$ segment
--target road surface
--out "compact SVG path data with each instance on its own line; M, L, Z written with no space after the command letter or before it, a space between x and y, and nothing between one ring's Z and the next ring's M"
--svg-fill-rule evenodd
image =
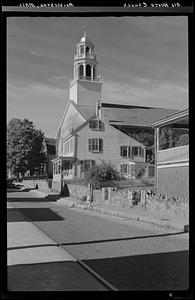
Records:
M162 291L187 290L189 283L189 276L188 247L189 249L188 233L174 232L174 231L133 220L106 215L102 215L97 212L82 210L75 208L69 208L60 206L55 202L40 202L36 201L37 194L32 191L27 193L23 192L9 193L8 198L20 212L76 259L83 262L108 282L119 290L138 291ZM12 217L10 214L9 220L10 222Z

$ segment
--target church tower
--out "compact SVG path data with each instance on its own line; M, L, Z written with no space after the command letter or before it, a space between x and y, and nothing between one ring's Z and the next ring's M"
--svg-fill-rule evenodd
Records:
M101 101L101 94L102 84L100 80L100 77L97 72L97 65L98 63L96 59L96 55L94 53L94 45L87 36L85 31L83 36L80 40L76 47L76 53L74 56L74 75L73 79L70 83L70 87L69 98L75 102L79 106L93 107L95 112L97 101Z

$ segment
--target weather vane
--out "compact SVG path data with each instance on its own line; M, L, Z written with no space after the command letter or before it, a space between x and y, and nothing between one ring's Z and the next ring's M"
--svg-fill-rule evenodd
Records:
M84 29L84 34L86 37L86 32L87 26L85 25L81 27Z

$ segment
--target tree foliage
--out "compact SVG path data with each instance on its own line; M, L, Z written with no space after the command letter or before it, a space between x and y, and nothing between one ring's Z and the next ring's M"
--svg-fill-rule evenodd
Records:
M96 165L91 168L85 176L85 179L91 184L94 189L97 188L101 188L103 182L111 180L116 180L121 179L121 175L120 174L115 168L112 164L113 163L109 162L102 161L101 163Z
M176 146L182 146L189 145L189 134L185 133L186 134L182 134L179 138L176 144Z
M39 169L44 162L45 164L45 156L42 150L42 146L44 135L42 131L35 129L33 123L27 119L21 120L22 119L12 118L8 124L7 133L7 164L12 173L16 175L20 172L22 174L28 170L30 170L31 174L37 169Z
M160 133L159 146L161 150L175 147L184 145L189 144L189 137L188 133L187 133L180 128L162 128L160 131Z
M144 163L136 163L133 167L133 172L136 178L136 179L140 179L145 174L146 164Z

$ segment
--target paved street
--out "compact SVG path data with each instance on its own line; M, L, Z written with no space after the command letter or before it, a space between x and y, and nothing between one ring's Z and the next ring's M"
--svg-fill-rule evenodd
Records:
M119 290L184 290L188 289L188 274L189 270L188 257L188 233L182 233L133 220L128 220L117 217L105 215L92 211L88 211L60 206L55 202L48 202L43 199L38 199L38 194L32 191L28 192L13 192L8 194L9 201L15 207L38 228L58 244L77 261L82 261L103 278ZM10 210L8 214L8 223L21 222L20 217L16 217L16 212Z

